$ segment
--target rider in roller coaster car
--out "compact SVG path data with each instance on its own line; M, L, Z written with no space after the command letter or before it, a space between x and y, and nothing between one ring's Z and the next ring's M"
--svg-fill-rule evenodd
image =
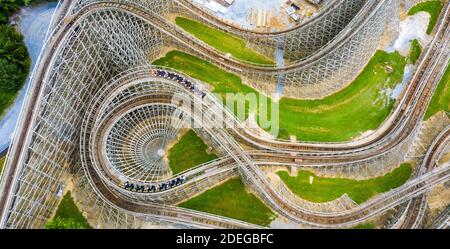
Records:
M121 187L127 190L129 190L135 192L149 193L153 192L166 190L181 184L185 182L186 179L185 176L181 176L174 179L170 180L164 183L159 184L158 186L152 185L141 185L136 183L131 183L127 181L121 184Z
M176 81L182 85L183 85L191 91L200 95L203 100L207 94L203 91L200 91L192 82L185 78L181 76L171 72L166 72L163 70L156 69L151 69L151 75L157 77L163 77L171 79Z

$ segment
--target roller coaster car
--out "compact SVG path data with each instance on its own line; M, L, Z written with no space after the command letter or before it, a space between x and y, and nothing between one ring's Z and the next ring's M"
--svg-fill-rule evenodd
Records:
M130 190L134 189L134 184L130 183L127 181L123 184L123 188L126 189L130 189Z
M165 72L162 70L157 70L157 73L158 77L164 77L165 76Z
M158 191L166 190L167 188L167 183L163 183L159 185Z
M136 185L136 189L135 187L136 192L144 192L145 188L145 186L143 185Z
M165 183L161 183L158 187L158 188L154 185L143 185L131 183L127 181L126 182L122 182L118 185L123 188L130 191L134 192L147 193L152 193L162 191L174 187L183 183L187 180L185 176L181 176L169 181Z
M156 192L156 187L153 185L149 186L147 186L147 192Z
M151 69L151 71L150 71L152 76L157 76L157 71L155 69Z
M183 183L183 181L179 178L177 178L176 181L175 185L176 184L177 185Z
M171 180L169 183L170 187L172 187L176 186L177 182L176 180Z

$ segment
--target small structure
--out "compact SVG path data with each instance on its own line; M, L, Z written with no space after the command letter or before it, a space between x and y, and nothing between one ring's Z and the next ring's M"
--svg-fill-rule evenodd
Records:
M214 0L217 2L222 5L226 7L228 7L233 4L234 0Z
M300 10L300 7L298 6L294 3L292 3L291 6L295 11Z
M291 15L295 13L297 11L293 8L291 7L286 10L286 14L290 16Z
M320 5L322 2L322 0L307 0L308 2L314 5Z
M298 22L300 20L300 16L295 13L294 13L290 15L289 16L296 22Z
M394 68L390 65L386 65L385 68L386 73L390 73L389 74L393 72L394 70Z
M214 12L219 12L224 14L226 13L228 9L225 7L221 5L218 2L212 1L208 2L204 5L204 6Z
M256 15L256 26L259 27L267 27L271 24L269 24L270 14L267 10L263 9L258 9Z

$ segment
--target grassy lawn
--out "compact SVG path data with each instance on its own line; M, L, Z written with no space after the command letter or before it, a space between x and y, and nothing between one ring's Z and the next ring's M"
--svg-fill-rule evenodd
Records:
M424 11L429 13L431 17L430 20L427 31L429 35L433 30L438 20L441 11L444 5L443 1L437 0L433 0L435 1L429 1L420 3L416 5L413 8L412 7L408 13L409 15L413 15L419 12Z
M58 228L73 229L71 228L85 229L92 228L79 210L71 196L71 192L69 190L64 196L59 205L56 213L54 217L51 221L47 223L46 228L54 229Z
M178 205L181 207L214 214L232 218L263 226L267 226L276 218L276 214L263 204L257 197L252 194L247 192L244 185L240 179L232 179L220 185L207 191L202 194Z
M172 170L173 174L176 174L184 171L188 169L207 162L215 159L218 157L214 154L209 154L206 152L207 146L197 135L193 130L189 130L168 152L169 165Z
M445 72L436 89L426 113L425 114L424 119L426 120L441 110L446 112L448 114L450 111L450 66L447 66L447 68Z
M363 71L354 82L344 89L330 96L320 100L302 100L286 98L282 98L279 103L280 117L280 138L287 138L291 135L295 135L299 140L310 141L347 141L368 130L375 129L385 120L393 108L395 100L383 93L385 89L392 89L402 80L406 59L397 53L389 53L378 51ZM257 93L255 89L245 85L237 75L227 72L210 63L180 51L171 51L164 57L154 62L154 64L174 68L202 81L211 84L214 88L214 92L220 94L241 92L245 94L250 92ZM386 70L387 65L392 66L393 70L390 74ZM273 103L268 102L269 109Z
M421 53L422 53L422 49L418 40L416 39L415 38L412 42L411 47L411 52L408 58L408 62L411 64L415 64L420 57Z
M358 77L347 87L340 91L321 100L303 100L284 98L280 100L280 137L285 138L289 135L296 135L298 139L308 141L344 141L349 140L358 136L363 132L378 128L381 124L388 116L395 104L395 100L384 93L384 89L394 89L397 84L401 83L403 76L406 59L397 53L390 53L378 51L370 61L366 67ZM386 66L390 65L393 69L392 73L387 72Z
M216 49L225 53L230 53L234 57L238 59L250 62L261 64L274 64L274 61L262 55L251 49L246 47L246 42L243 40L237 37L217 29L193 20L181 17L176 17L176 24L183 29Z
M292 192L304 199L313 202L325 202L332 201L347 193L356 203L360 204L372 197L380 193L386 192L392 189L400 186L406 182L410 177L412 170L411 166L408 164L402 164L401 166L389 173L381 177L365 180L358 180L339 178L329 178L319 177L308 171L299 171L297 176L293 177L289 175L287 171L282 171L276 172ZM310 176L313 176L313 184L310 184Z
M375 229L375 225L372 223L364 223L360 224L356 226L353 227L353 229Z
M4 164L5 164L6 156L4 156L0 158L0 174L1 174Z

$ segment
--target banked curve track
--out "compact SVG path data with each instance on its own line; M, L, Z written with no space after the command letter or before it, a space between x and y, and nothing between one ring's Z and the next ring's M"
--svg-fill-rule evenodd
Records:
M318 213L315 211L302 209L303 215L301 219L293 219L297 222L305 222L309 225L331 227L339 227L352 225L365 220L385 210L401 203L423 193L423 191L427 191L430 186L428 177L435 174L439 174L438 180L432 184L439 184L448 179L448 172L445 174L447 167L433 171L431 171L433 165L429 160L421 166L420 174L428 170L430 172L413 180L414 183L409 183L404 186L379 197L369 202L371 204L364 204L353 209L339 213ZM285 201L284 208L273 208L283 214L283 210L288 207L294 209L293 207L287 205L293 205L293 203L286 204L286 200L282 200L287 197L287 193L280 194L278 190L274 190L270 184L266 182L267 186L271 191L268 193L273 196L262 196L262 200L277 200L276 205L280 205ZM449 131L450 127L446 127L448 128L443 132L432 146L432 151L438 152L438 157L448 141ZM212 168L217 166L216 161L210 166L206 165L201 169L197 169L191 170L195 176L199 170L204 173L196 178L189 176L190 172L186 173L190 183L203 179L206 175L208 168ZM155 79L151 80L149 74L150 68L135 72L140 76L136 76L125 75L124 78L128 83L134 79L139 79L139 81L147 77L146 81L154 81ZM179 186L173 189L155 194L151 193L147 194L143 193L139 195L164 195L169 199L175 196L176 190L185 186ZM94 172L91 164L88 164L86 169L92 179L101 178L106 170ZM94 128L91 133L92 126L84 126L84 132L88 132L95 135L94 136L87 134L86 139L90 137L105 137L101 134L96 134L100 131ZM110 174L108 178L103 178L102 181L113 188L118 186L120 181L110 182L109 180L114 177ZM239 158L240 162L245 161L246 154L241 151L237 152L233 150L232 153L241 154L243 158ZM130 103L138 106L146 103L140 103L135 99L129 99ZM96 118L90 117L84 120L96 120L96 122L102 123L99 119L102 115ZM104 91L104 96L115 95L113 91ZM250 186L261 186L261 181L256 182L251 182ZM162 98L162 93L155 93L157 102ZM236 144L227 144L223 146L227 148L233 148L230 146L236 146ZM112 83L111 87L123 89L124 87L120 85L115 86ZM100 104L93 104L93 106L104 110ZM257 169L257 177L265 178ZM345 216L336 221L335 217L340 215ZM224 168L218 168L215 173L219 173ZM88 115L92 115L97 111L91 110ZM296 206L294 214L300 214ZM113 116L120 115L120 112L114 112ZM245 167L250 167L248 166L254 163L250 161ZM152 98L148 96L142 99L148 100ZM230 135L222 134L224 139ZM89 147L91 152L96 147ZM414 214L417 212L409 212L408 215ZM238 163L238 167L242 167L242 163ZM209 170L208 177L213 173ZM271 164L263 161L261 164ZM311 220L305 217L315 217ZM427 159L431 153L431 151L427 155ZM96 182L93 186L97 185L98 179ZM86 144L81 147L88 147ZM233 167L226 170L233 170ZM85 160L87 156L82 156ZM120 191L120 187L115 189ZM171 99L170 97L162 99ZM86 153L87 149L82 151ZM394 196L399 198L391 198ZM93 154L97 153L94 150ZM443 169L444 173L440 172ZM290 198L295 200L295 197ZM87 141L83 139L81 141ZM226 141L221 139L220 141ZM234 149L239 150L239 148ZM232 156L230 157L237 158Z
M244 127L238 134L245 140L254 146L259 149L272 149L277 151L296 152L300 153L304 152L312 154L315 153L324 153L324 156L328 155L343 154L348 155L353 153L358 150L364 154L368 148L379 148L381 143L387 143L386 139L394 141L403 141L403 139L393 139L392 135L400 133L407 134L402 126L415 127L420 115L426 107L423 103L429 100L437 81L443 70L436 72L435 68L441 69L447 63L450 57L449 53L440 53L449 50L449 44L446 38L449 34L448 28L450 21L448 3L435 38L426 53L413 79L413 83L409 85L402 96L400 103L384 124L375 133L363 139L344 143L315 143L293 142L278 140L269 140L258 134L250 132ZM127 11L142 18L147 21L164 30L170 30L172 36L182 42L187 43L186 33L177 29L158 16L148 12L142 11L131 5L111 2L90 3L86 8L78 12L77 18L73 17L68 25L72 26L76 20L99 8L116 8ZM202 53L206 51L213 52L215 49L206 46L197 50ZM218 54L208 54L208 58L218 58ZM229 58L225 58L216 62L219 64L229 60ZM203 45L194 39L190 44ZM228 69L231 65L223 65ZM380 138L384 138L383 142Z
M430 67L444 67L450 57L448 53L440 53L440 51L449 51L449 44L446 38L449 34L447 28L450 22L449 11L449 5L447 4L439 29L433 42L428 48L416 73L413 79L413 83L405 90L399 105L393 113L376 132L363 139L344 143L314 143L294 142L279 140L269 140L258 134L253 133L244 128L238 134L245 140L257 148L262 149L271 149L279 151L304 152L317 153L329 151L334 151L328 154L332 155L341 150L339 153L348 154L352 153L356 150L361 149L363 154L370 147L375 148L379 147L380 138L386 138L393 134L403 130L402 126L418 120L420 115L423 111L425 105L416 105L419 103L425 102L431 97L434 86L442 72L434 72L430 75L425 73L430 71ZM218 65L222 65L226 68L233 67L226 63L231 61L230 58L216 59L221 57L216 53L214 49L190 36L172 25L160 17L151 13L140 10L129 4L120 4L112 2L100 2L89 4L86 8L78 12L79 17L72 17L70 24L71 27L73 22L85 15L87 15L98 8L115 8L127 11L140 17L158 27L165 33L168 29L170 35L179 41L188 45L197 46L201 46L199 48L191 47L201 53L206 54L208 58L215 59ZM392 139L391 140L401 141L404 139Z

